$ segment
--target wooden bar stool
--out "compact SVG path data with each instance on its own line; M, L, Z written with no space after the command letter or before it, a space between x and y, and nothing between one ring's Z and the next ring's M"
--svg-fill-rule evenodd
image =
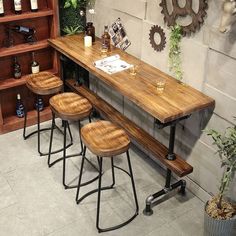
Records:
M91 123L84 126L81 130L81 134L82 140L85 146L84 147L81 166L76 197L76 201L78 205L84 198L98 191L97 205L97 209L96 226L99 233L114 230L122 227L131 222L138 214L139 209L135 186L132 170L129 154L130 139L124 130L115 125L108 121L100 121ZM112 227L106 228L100 228L99 223L100 213L100 209L101 191L114 188L115 182L115 175L114 168L116 168L123 171L130 176L131 180L132 187L136 208L134 215L124 222L118 225ZM91 152L96 155L99 162L99 177L98 188L88 192L79 198L79 191L80 191L84 162L86 150L87 146ZM102 166L104 157L111 159L112 181L112 185L105 187L101 187L102 177ZM114 165L113 156L120 155L126 151L129 170L129 172L119 167Z
M59 94L52 96L49 101L50 107L52 111L52 121L50 141L49 147L48 162L49 168L61 160L63 160L63 169L62 182L65 188L65 189L72 188L76 188L78 185L71 186L67 185L65 180L66 160L67 158L82 155L83 151L83 147L80 130L81 130L81 125L80 121L88 117L90 122L91 122L90 118L90 114L92 110L92 106L89 101L85 98L75 93L71 92L67 92ZM55 126L55 116L61 118L63 123L64 128L63 153L63 157L59 158L53 162L50 162L53 137L53 133ZM66 138L67 126L69 129L69 121L78 121L79 130L79 134L81 147L81 152L77 154L67 155L66 157ZM85 185L98 179L98 175L97 177L84 184ZM97 170L96 166L86 158L87 161Z
M41 72L36 74L32 74L26 77L26 84L29 90L33 92L36 96L37 102L40 95L51 95L57 93L61 91L63 86L63 83L60 78L56 76L49 72ZM43 153L41 152L40 143L40 132L43 131L51 129L49 128L40 129L40 115L39 106L37 106L37 130L36 130L31 133L27 135L26 134L27 113L25 110L24 127L23 132L23 136L25 140L34 134L38 133L38 153L42 156L48 155L48 153Z

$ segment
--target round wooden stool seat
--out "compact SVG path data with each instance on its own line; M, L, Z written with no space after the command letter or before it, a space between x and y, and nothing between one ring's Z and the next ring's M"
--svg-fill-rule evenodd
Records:
M129 149L130 141L130 140L128 136L125 131L112 123L108 121L97 121L99 122L95 122L85 125L81 130L81 134L82 140L84 143L90 150L92 152L96 155L102 157L110 157L115 156L121 154L125 152Z
M36 94L41 95L48 95L56 93L62 90L63 83L61 79L58 77L49 72L39 72L41 73L33 74L32 74L26 77L26 84L29 89Z
M49 103L52 110L55 114L63 120L80 120L85 118L89 116L91 112L92 108L92 106L89 101L85 98L75 93L71 92L64 92L66 93L57 94L50 98Z

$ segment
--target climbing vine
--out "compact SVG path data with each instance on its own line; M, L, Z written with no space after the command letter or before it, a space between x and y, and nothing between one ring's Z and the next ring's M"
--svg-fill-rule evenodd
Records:
M169 61L170 71L173 72L174 75L177 80L181 81L183 78L182 64L181 55L181 51L180 44L182 37L182 31L181 26L177 25L171 27L170 42L169 57Z

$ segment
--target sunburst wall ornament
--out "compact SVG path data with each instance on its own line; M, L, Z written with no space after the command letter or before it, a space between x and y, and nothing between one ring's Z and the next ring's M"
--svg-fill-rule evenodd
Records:
M165 34L163 30L160 26L156 25L154 25L150 30L149 37L150 43L154 50L157 51L161 51L165 48L166 42L166 38ZM155 34L159 34L160 38L160 42L156 42L155 38Z

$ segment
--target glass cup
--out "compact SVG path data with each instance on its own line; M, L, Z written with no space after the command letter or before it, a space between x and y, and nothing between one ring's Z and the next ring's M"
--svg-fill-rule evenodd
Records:
M158 94L162 94L165 88L166 82L166 80L165 79L160 77L160 79L159 77L156 81L157 91Z
M100 50L102 58L103 57L107 57L108 53L108 48L103 46L102 46Z
M137 73L138 69L138 65L131 65L131 68L130 66L129 71L130 75L131 75L135 76Z

